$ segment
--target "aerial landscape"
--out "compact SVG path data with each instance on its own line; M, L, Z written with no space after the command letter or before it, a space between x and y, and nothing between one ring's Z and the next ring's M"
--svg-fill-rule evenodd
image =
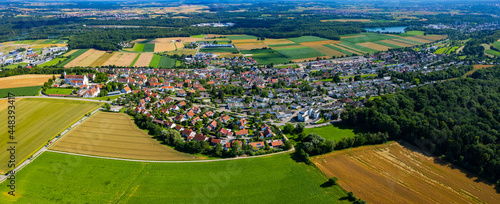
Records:
M87 0L6 0L0 3L0 203L365 203L500 203L500 2L493 0L464 1L460 0L404 1L357 0L351 1L319 1L297 0L257 1Z

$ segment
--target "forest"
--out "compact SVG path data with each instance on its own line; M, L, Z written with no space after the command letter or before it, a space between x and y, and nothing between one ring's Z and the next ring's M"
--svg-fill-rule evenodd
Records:
M364 108L355 109L350 107L341 116L346 123L352 125L357 125L372 132L379 132L388 133L389 139L394 140L404 139L418 146L423 150L443 158L485 178L500 184L500 105L500 67L479 70L468 77L410 89L387 97L367 102Z

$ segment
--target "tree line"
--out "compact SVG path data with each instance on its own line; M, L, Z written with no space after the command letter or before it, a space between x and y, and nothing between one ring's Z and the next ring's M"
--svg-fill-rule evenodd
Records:
M485 178L495 181L500 184L500 105L499 107L500 97L499 91L500 87L500 67L496 67L477 71L468 78L454 80L411 89L386 97L367 102L364 108L357 109L349 108L340 117L348 124L360 126L372 132L380 132L387 133L392 140L404 139L426 151L432 153L475 173Z

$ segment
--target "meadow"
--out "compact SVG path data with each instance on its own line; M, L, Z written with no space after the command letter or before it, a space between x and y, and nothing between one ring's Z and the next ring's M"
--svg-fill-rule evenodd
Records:
M300 37L292 38L288 38L286 39L296 43L312 42L315 41L324 41L329 39L327 39L314 36L302 36Z
M285 56L289 59L299 59L315 57L321 56L325 56L324 54L317 51L311 48L307 47L298 47L300 48L286 49L276 49L279 53Z
M249 35L230 35L226 37L231 40L242 40L253 39L257 39L257 37Z
M176 60L168 57L162 56L161 57L161 58L159 62L157 67L155 68L173 68L175 66Z
M368 203L484 203L500 203L500 196L495 189L494 185L487 183L473 175L450 164L438 158L428 156L411 145L404 143L391 142L385 144L352 148L310 158L315 165L329 177L337 176L339 185L348 191L352 191L356 197L364 200Z
M99 112L70 132L59 141L51 147L51 149L61 151L100 156L134 159L147 160L191 160L204 159L204 157L179 152L162 144L158 140L154 139L144 131L138 128L131 117L124 113Z
M321 187L328 179L314 167L293 161L288 153L265 157L226 161L195 163L158 163L150 162L146 163L110 160L69 155L51 152L46 152L17 174L17 197L9 196L5 193L0 194L0 202L7 203L148 203L349 203L345 198L347 193L338 186L326 187ZM7 186L1 185L2 192L7 192Z
M6 98L8 95L8 93L12 93L16 95L17 96L37 96L41 89L41 86L29 86L27 87L10 88L4 89L0 89L0 98Z
M144 50L145 44L135 44L133 48L133 51L140 52L142 52Z
M314 128L308 128L304 129L304 133L307 135L311 133L316 133L325 139L338 141L342 139L343 138L353 138L357 132L358 133L363 132L361 129L357 129L353 127L348 126L341 123L333 123L335 124Z
M102 103L95 103L71 100L53 99L44 99L24 98L22 99L17 99L15 104L16 108L16 137L17 141L16 162L19 163L27 158L53 138L63 130L75 122L85 114L99 107ZM0 173L3 174L10 170L7 165L9 159L9 155L7 151L0 151ZM7 126L3 125L0 129L0 149L8 149L8 138ZM7 124L7 117L0 117L0 123ZM0 112L1 115L7 115L7 110L5 106Z
M40 67L53 66L61 62L63 62L69 58L56 58L52 60L39 65L37 66Z
M148 43L144 45L142 52L154 52L155 50L155 44L151 43Z
M163 56L157 55L156 54L154 55L153 56L150 62L149 67L157 68L159 64L162 57Z
M46 94L53 94L70 95L72 93L73 89L59 88L50 88L45 91Z

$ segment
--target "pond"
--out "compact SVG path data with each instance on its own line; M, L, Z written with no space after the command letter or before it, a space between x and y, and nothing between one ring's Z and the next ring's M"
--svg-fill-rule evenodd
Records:
M388 27L370 28L365 28L368 32L372 32L389 33L405 33L404 29L408 27L404 26L401 26L399 27Z

